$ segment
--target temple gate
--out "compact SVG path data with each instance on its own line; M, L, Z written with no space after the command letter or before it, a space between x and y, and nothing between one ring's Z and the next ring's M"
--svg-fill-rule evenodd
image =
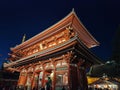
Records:
M93 47L98 46L99 44L87 30L83 25L79 19L74 11L73 11L70 13L64 18L60 21L54 25L35 36L17 46L13 48L11 48L10 58L8 59L12 62L8 63L4 63L4 68L7 70L12 71L16 71L20 72L18 83L18 87L20 88L24 88L26 90L34 90L32 89L40 90L40 88L47 88L49 85L52 90L61 90L65 87L65 90L88 90L86 74L86 69L90 67L92 65L101 63L99 60L89 49Z

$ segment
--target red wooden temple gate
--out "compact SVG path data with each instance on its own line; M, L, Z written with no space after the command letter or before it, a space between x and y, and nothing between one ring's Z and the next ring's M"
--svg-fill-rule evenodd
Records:
M99 44L87 30L78 18L74 11L73 11L60 21L54 25L28 40L13 48L11 48L12 53L10 55L12 56L8 59L12 62L8 63L4 63L4 68L7 70L12 71L16 71L20 72L20 74L18 82L18 87L21 88L26 88L27 90L31 90L35 88L39 90L38 88L42 87L46 88L46 85L50 78L50 83L52 90L61 90L64 86L65 90L87 90L87 88L86 69L90 67L91 65L100 63L99 59L93 54L91 53L89 49L93 47L98 46Z

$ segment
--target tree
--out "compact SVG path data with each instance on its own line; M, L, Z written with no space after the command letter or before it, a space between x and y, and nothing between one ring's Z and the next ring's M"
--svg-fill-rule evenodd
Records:
M120 64L120 25L119 25L117 30L116 31L115 36L113 40L113 44L112 55L111 60L114 60L115 62Z

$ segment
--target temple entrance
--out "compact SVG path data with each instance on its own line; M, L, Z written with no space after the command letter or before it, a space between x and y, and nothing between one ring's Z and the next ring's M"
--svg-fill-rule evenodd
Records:
M38 81L37 86L38 84L38 90L41 90L42 86L43 76L43 71L41 71L40 73L39 71Z
M33 81L32 88L34 90L40 90L42 87L43 74L43 71L38 71L40 72L35 72Z
M56 81L55 90L62 90L64 88L66 90L68 90L68 73L67 72L64 72L60 73L56 73Z

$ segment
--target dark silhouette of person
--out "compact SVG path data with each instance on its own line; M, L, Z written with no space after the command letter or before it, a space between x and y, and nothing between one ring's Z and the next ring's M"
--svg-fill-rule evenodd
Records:
M65 90L65 87L63 86L62 90Z
M47 90L51 90L52 82L51 78L49 77L48 76L48 81L46 83L46 88Z

